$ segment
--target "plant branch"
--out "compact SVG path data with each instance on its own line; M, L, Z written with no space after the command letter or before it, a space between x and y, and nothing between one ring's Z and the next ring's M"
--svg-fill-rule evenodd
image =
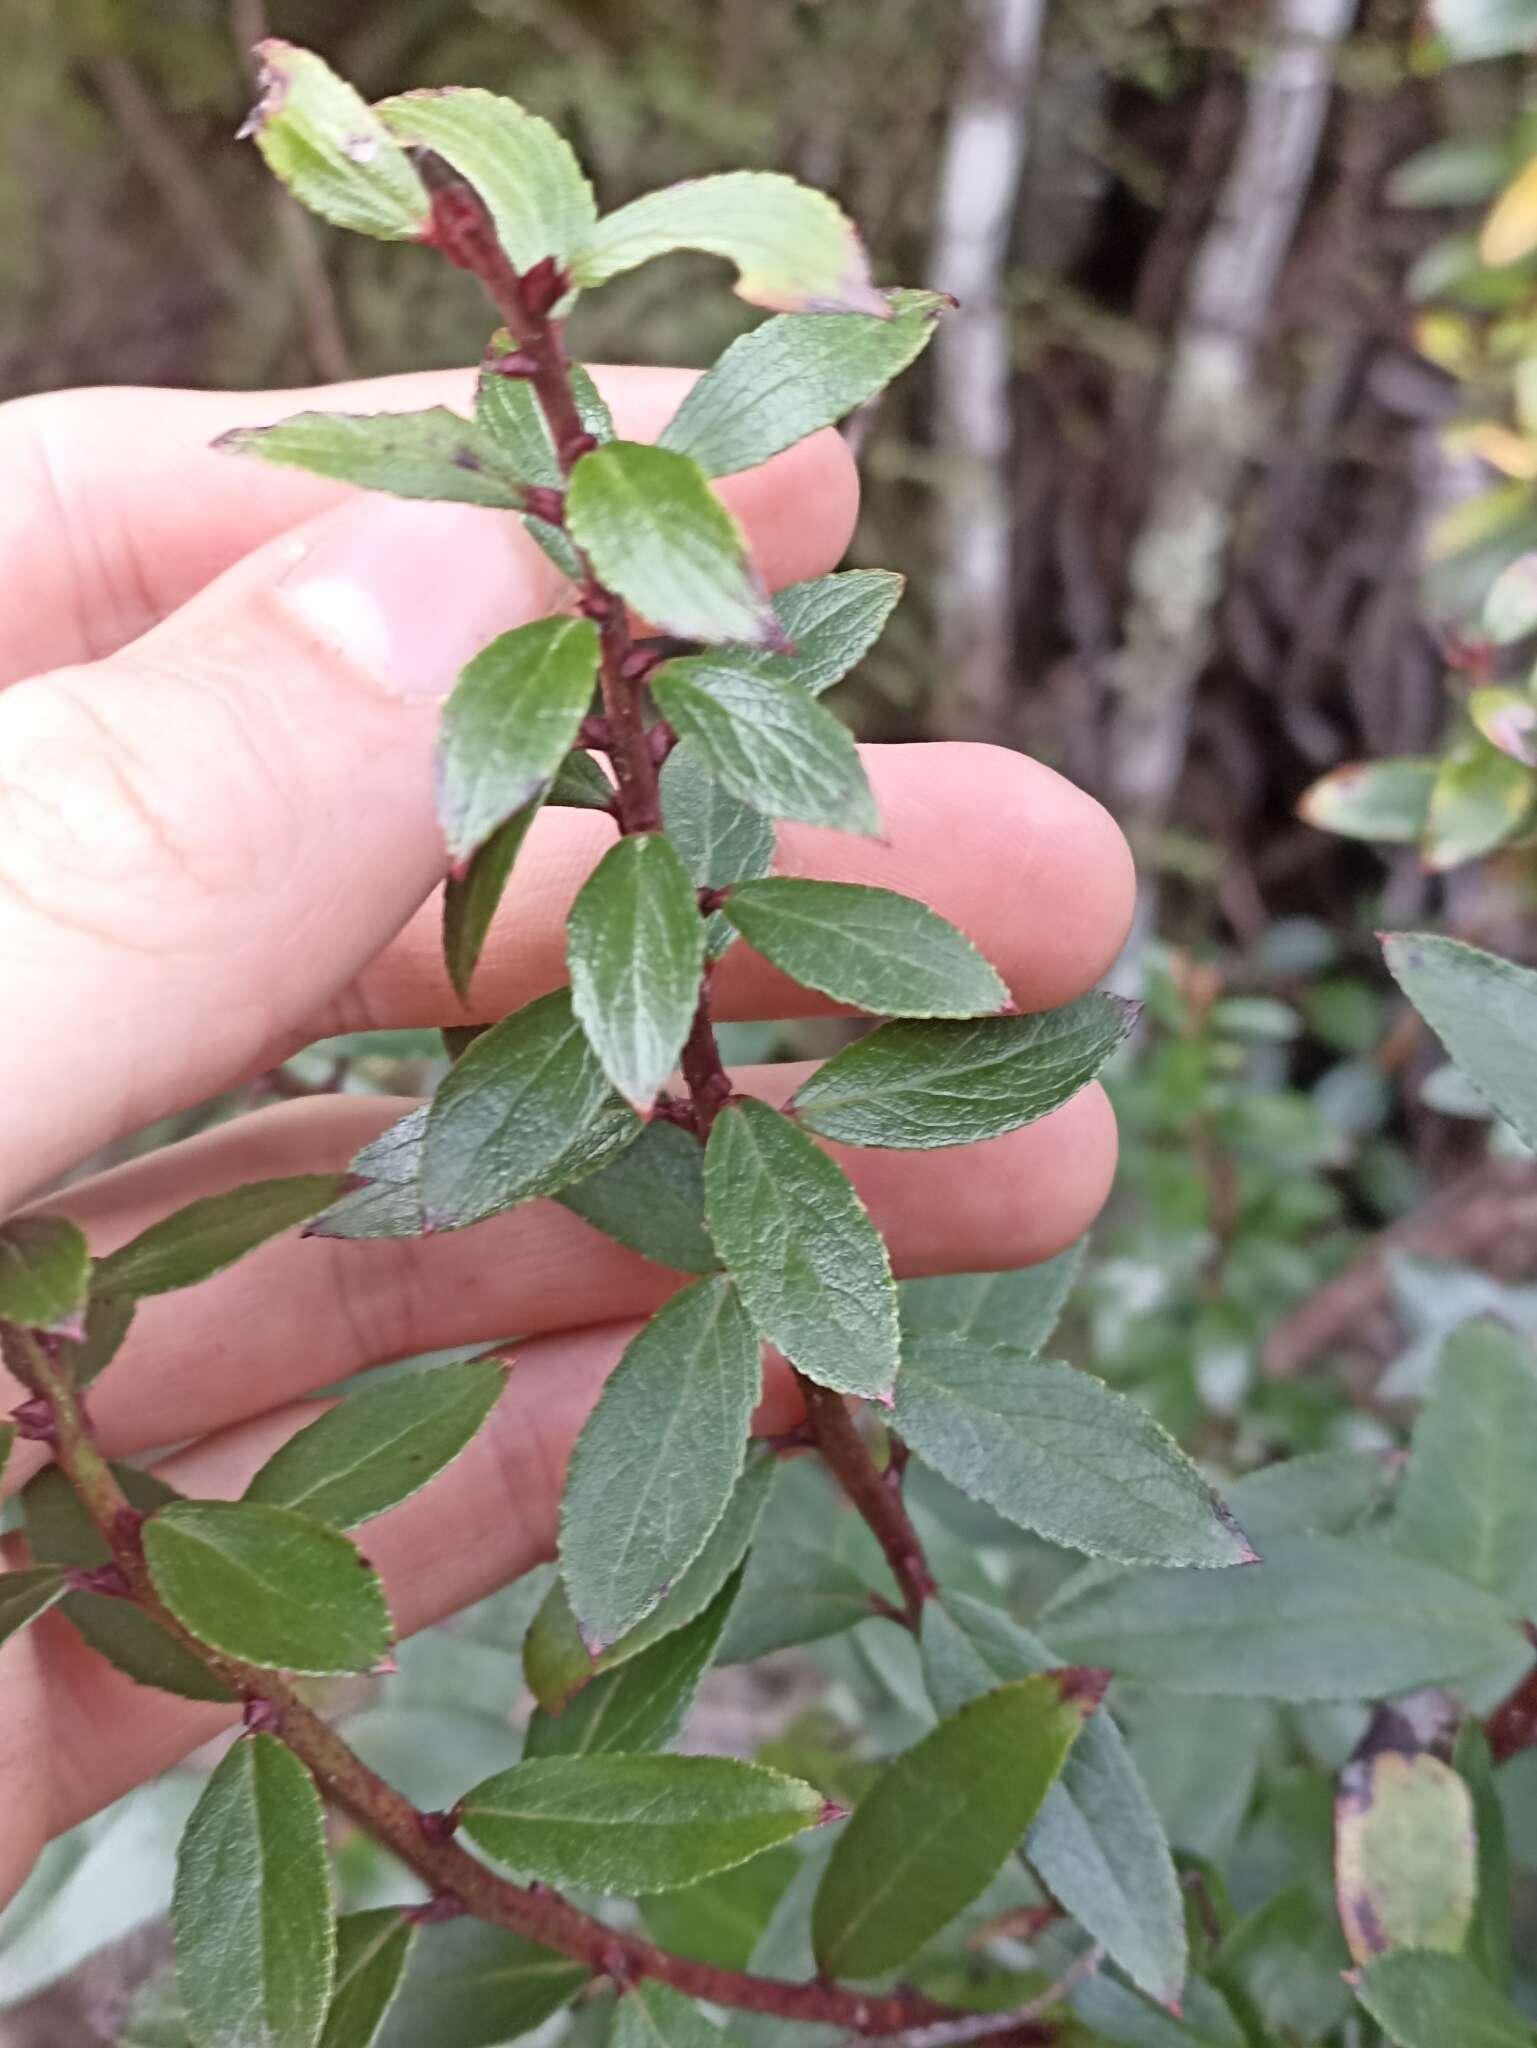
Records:
M843 1396L797 1374L818 1451L878 1540L901 1591L905 1624L917 1634L924 1604L937 1590L920 1540L908 1514L898 1485L891 1484L876 1464L855 1423Z
M45 1343L28 1335L23 1344L25 1369L53 1413L56 1459L108 1548L129 1597L245 1703L248 1725L276 1735L305 1763L325 1795L431 1888L436 1901L542 1944L614 1980L622 1988L646 1978L722 2006L844 2028L861 2036L890 2034L957 2018L955 2011L908 1991L873 1996L820 1980L800 1984L724 1969L676 1955L592 1918L546 1887L520 1887L494 1873L453 1839L453 1819L424 1813L364 1763L280 1675L212 1650L187 1631L159 1598L141 1544L144 1517L132 1507L93 1440L77 1395Z

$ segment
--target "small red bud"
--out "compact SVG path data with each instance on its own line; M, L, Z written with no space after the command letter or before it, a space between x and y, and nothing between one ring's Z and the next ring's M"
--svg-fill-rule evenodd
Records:
M613 742L612 728L608 719L601 715L591 715L583 719L578 731L578 746L586 750L606 752L611 749Z
M708 916L721 909L727 899L727 891L719 888L703 887L697 891L698 906L702 915Z
M536 357L529 350L518 349L490 361L487 366L491 373L517 379L528 379L537 375L540 366Z
M245 1730L250 1733L276 1734L280 1732L283 1720L281 1709L274 1701L261 1696L252 1696L247 1698L244 1704L242 1719Z
M527 513L557 527L563 526L565 521L565 507L564 494L558 490L542 487L530 487L524 491L524 506Z
M518 288L520 303L531 317L542 318L558 303L569 287L569 276L553 257L545 256L520 277Z
M581 615L602 625L612 615L613 602L606 592L595 589L584 592L576 607Z
M584 431L570 437L562 443L559 451L562 459L568 465L573 464L583 456L593 451L599 445L595 436L589 432Z
M460 1824L463 1811L457 1804L453 1809L441 1810L419 1811L416 1818L419 1831L430 1842L441 1845L451 1841Z
M22 1402L11 1413L19 1437L25 1441L56 1443L58 1439L58 1429L50 1404L42 1396L34 1396Z
M65 1575L69 1590L116 1598L128 1597L130 1590L126 1577L116 1564L110 1563L94 1567L72 1569Z
M661 720L649 730L648 745L653 763L660 768L678 743L678 735L669 723Z
M450 1891L442 1891L425 1903L407 1909L402 1916L407 1923L414 1926L431 1925L463 1917L469 1910L463 1900Z
M619 671L621 678L632 683L645 680L660 663L663 657L656 649L648 647L633 647L624 657L620 665Z

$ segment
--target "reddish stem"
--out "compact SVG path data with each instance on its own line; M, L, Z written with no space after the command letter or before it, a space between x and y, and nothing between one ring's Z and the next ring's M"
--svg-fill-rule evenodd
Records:
M1495 1765L1501 1764L1528 1748L1537 1747L1537 1665L1534 1666L1518 1687L1485 1721L1484 1730ZM1537 1625L1526 1623L1524 1631L1528 1639L1537 1647Z
M797 1373L818 1450L876 1537L901 1590L905 1623L916 1633L920 1626L923 1605L937 1590L921 1543L905 1507L899 1485L888 1483L889 1476L877 1467L842 1396Z

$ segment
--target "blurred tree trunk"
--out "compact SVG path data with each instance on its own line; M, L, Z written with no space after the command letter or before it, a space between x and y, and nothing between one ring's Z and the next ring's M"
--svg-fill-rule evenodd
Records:
M997 738L1007 733L1010 664L1012 516L1009 395L1012 364L1004 275L1029 130L1030 104L1045 13L1045 0L972 0L969 43L940 165L930 282L959 300L958 308L941 324L935 344L936 445L941 459L938 635L941 669L934 710L935 728L955 736Z
M1245 114L1236 154L1196 259L1173 345L1161 423L1157 431L1150 503L1130 558L1122 645L1111 665L1112 707L1108 754L1108 796L1144 861L1137 923L1126 957L1126 974L1135 982L1137 955L1154 922L1157 896L1152 857L1184 764L1195 685L1211 649L1214 619L1245 462L1265 424L1254 388L1256 360L1279 275L1312 179L1331 94L1336 50L1355 17L1355 0L1275 0L1265 44L1252 56Z

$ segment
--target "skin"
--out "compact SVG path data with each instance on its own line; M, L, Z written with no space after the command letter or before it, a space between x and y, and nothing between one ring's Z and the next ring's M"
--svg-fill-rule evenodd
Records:
M548 609L555 595L545 562L502 514L359 498L341 486L209 450L217 433L317 405L362 412L466 401L465 376L433 373L319 392L219 394L108 390L48 395L0 411L0 830L0 1068L6 1100L0 1215L39 1197L60 1174L120 1136L262 1070L323 1033L494 1018L562 981L563 917L613 827L588 813L547 813L531 832L466 1012L450 992L438 956L436 893L445 863L432 815L431 760L438 701L473 646ZM162 1468L183 1489L234 1497L271 1451L317 1412L306 1396L340 1376L417 1351L525 1334L495 1416L445 1483L370 1525L367 1541L403 1634L441 1618L551 1555L564 1461L605 1374L674 1281L552 1204L535 1203L470 1232L402 1245L280 1240L195 1290L147 1302L91 1406L104 1449L116 1456L195 1438ZM781 871L883 885L920 897L971 934L1028 1010L1059 1004L1092 987L1121 947L1133 901L1130 859L1116 827L1095 803L1040 765L998 748L938 743L865 750L886 833L880 842L795 826L781 832ZM44 1842L217 1732L225 1714L133 1687L52 1614L0 1647L0 1903L18 1887ZM1008 1267L1048 1257L1084 1232L1109 1189L1116 1141L1107 1102L1092 1088L1036 1127L967 1151L894 1155L837 1148L905 1275ZM77 1185L47 1205L77 1217L100 1254L188 1200L264 1176L339 1168L404 1105L336 1096L272 1107ZM844 444L829 432L721 486L772 586L833 568L853 532L858 486ZM738 945L718 979L722 1017L775 1017L827 1008ZM690 372L618 369L598 376L624 435L653 437L683 396ZM771 1365L758 1425L776 1431L794 1421L794 1391ZM780 1100L806 1069L748 1071L740 1085ZM19 1445L5 1479L13 1491L43 1462L38 1446ZM0 1411L22 1397L0 1372Z

